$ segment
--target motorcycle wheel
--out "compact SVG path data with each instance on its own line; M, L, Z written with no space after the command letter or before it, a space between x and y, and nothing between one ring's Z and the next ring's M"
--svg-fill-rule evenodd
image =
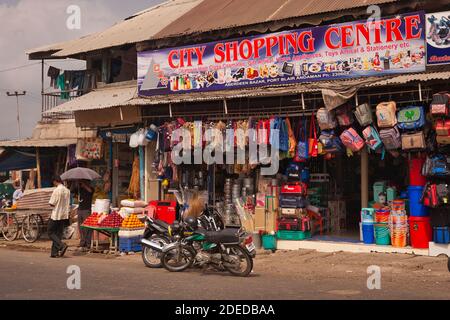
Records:
M230 251L229 255L238 256L240 261L239 266L233 267L232 267L228 265L224 265L225 268L232 274L237 276L246 277L250 274L253 268L253 260L251 256L246 252L246 250L241 247L242 246L234 246L227 247ZM243 262L245 263L244 268L243 266Z
M162 257L162 253L148 247L144 246L143 245L142 252L142 258L145 265L150 268L160 268L162 267L161 258ZM163 245L167 245L170 241L164 237L163 237L157 235L153 235L148 239L157 242Z
M162 266L167 270L171 272L180 272L185 270L192 266L195 260L196 253L195 250L188 246L181 246L181 250L175 247L162 254L161 260Z

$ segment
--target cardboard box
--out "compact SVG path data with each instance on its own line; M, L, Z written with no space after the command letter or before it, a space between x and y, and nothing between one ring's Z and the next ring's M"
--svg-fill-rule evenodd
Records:
M254 220L254 230L257 231L276 232L277 228L277 218L278 216L277 211L266 211L264 207L256 207L255 209Z

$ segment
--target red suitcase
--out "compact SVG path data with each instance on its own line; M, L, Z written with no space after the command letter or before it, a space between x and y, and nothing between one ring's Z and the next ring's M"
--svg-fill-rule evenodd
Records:
M154 218L160 220L161 220L169 224L171 224L176 220L177 206L177 202L175 201L150 201L149 205L153 205L156 209Z
M298 231L300 230L300 222L298 218L294 218L282 217L283 218L279 218L277 222L278 226L278 230Z
M289 194L302 195L306 195L307 193L307 186L305 183L301 182L294 182L296 183L289 182L291 183L286 183L281 186L281 188L280 192L283 194Z

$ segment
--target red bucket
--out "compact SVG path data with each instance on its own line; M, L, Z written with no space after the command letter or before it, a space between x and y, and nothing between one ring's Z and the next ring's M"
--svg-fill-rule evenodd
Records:
M432 241L432 229L430 223L430 217L410 217L410 234L411 244L413 248L429 248L429 242Z
M425 159L421 158L414 158L416 159L411 159L409 165L409 174L410 186L422 186L426 185L426 177L422 175L422 167L425 161Z

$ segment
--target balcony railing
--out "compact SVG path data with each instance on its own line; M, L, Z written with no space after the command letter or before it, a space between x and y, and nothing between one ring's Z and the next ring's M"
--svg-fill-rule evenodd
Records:
M66 91L62 91L47 93L42 94L42 121L62 120L67 119L73 119L74 117L73 112L62 112L46 113L57 106L69 101L77 98L87 92L83 92L79 90L68 90Z

